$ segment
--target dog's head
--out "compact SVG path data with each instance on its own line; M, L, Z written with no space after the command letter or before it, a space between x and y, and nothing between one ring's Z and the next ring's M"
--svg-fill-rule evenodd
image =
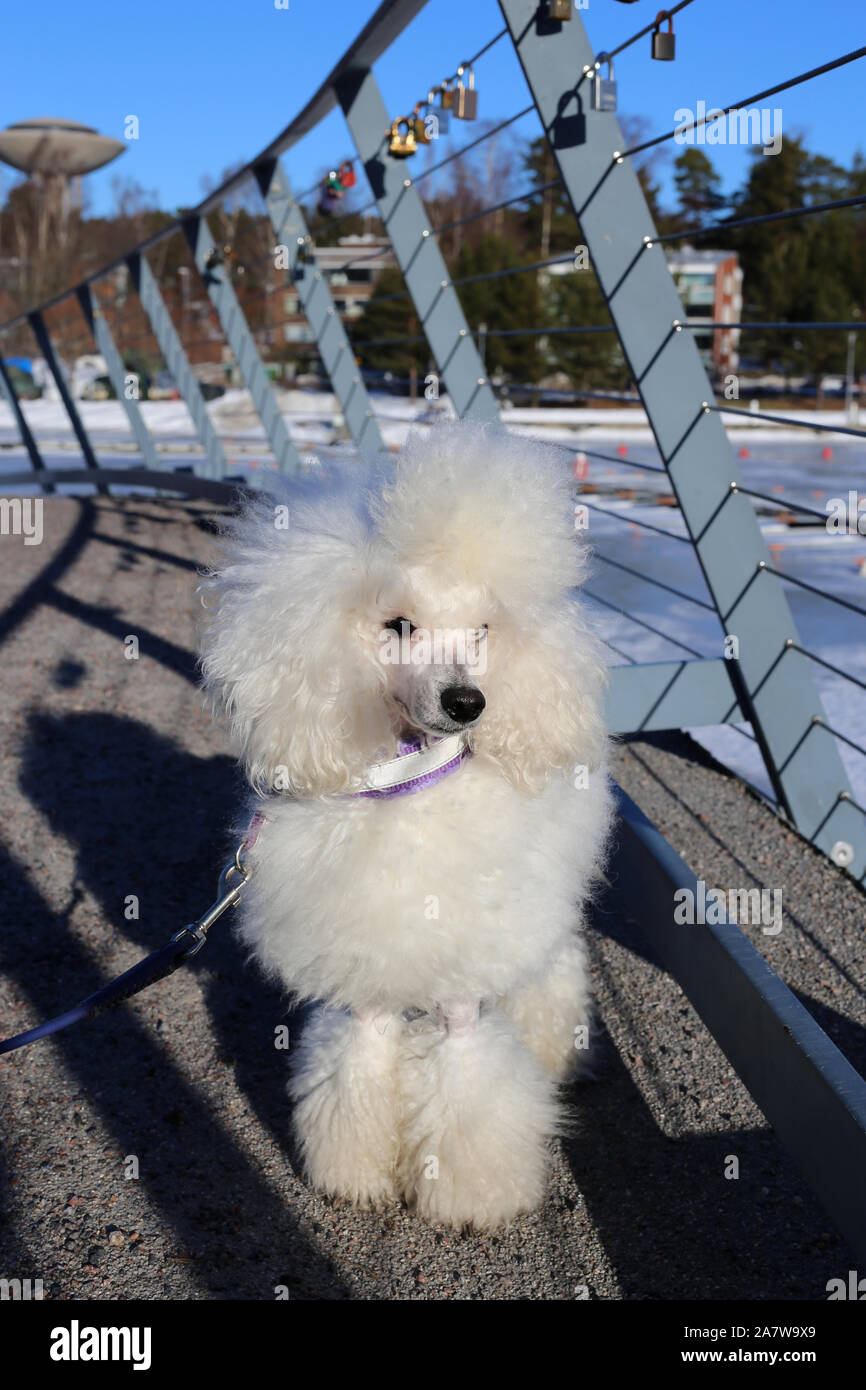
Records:
M229 530L224 558L203 584L202 668L210 695L227 709L253 784L311 796L348 790L370 762L393 755L395 737L417 731L436 737L471 727L476 751L495 760L509 780L529 791L539 790L553 770L597 765L605 745L600 703L603 671L597 643L586 628L573 592L583 577L584 556L574 532L570 480L560 453L501 432L463 424L438 426L429 439L414 434L388 477L304 489L281 508L257 503Z

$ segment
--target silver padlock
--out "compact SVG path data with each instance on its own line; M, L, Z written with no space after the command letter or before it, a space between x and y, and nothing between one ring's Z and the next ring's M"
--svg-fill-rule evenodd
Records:
M454 103L453 108L455 116L460 119L473 120L477 119L478 95L474 87L474 70L469 64L461 64L457 70L458 85L454 92ZM469 86L464 86L461 79L468 66L469 76Z
M605 53L600 53L595 60L594 66L596 70L592 85L592 106L595 111L614 112L617 108L617 84L614 77L614 68L612 59ZM607 78L602 78L600 70L602 64L606 65L608 74Z
M672 15L666 11L659 11L655 21L655 27L651 41L651 55L653 59L663 61L673 61L675 57L675 38ZM662 32L661 25L667 21L668 32Z
M569 21L573 18L572 11L572 0L548 0L548 19L555 21Z

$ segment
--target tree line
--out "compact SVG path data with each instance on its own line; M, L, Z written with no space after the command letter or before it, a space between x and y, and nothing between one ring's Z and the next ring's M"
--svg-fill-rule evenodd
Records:
M610 314L590 263L578 255L579 272L562 275L538 262L570 262L583 238L545 139L524 143L500 135L455 160L424 190L427 210L460 297L473 333L484 325L485 366L491 378L514 384L567 380L574 391L630 389L630 375L615 333L568 333L568 328L609 326ZM753 155L741 186L726 195L710 156L700 147L682 148L673 162L674 208L665 207L660 191L661 156L656 149L638 165L638 175L659 233L672 236L670 244L736 250L744 273L742 321L761 323L856 322L866 309L866 204L760 222L752 219L866 196L866 161L858 152L849 168L808 150L803 138L786 138L777 156ZM47 213L33 184L23 181L11 189L0 212L0 310L4 319L33 307L167 226L172 218L135 184L116 182L114 216L93 218L81 210ZM209 219L265 358L310 358L310 349L284 340L286 272L274 270L272 232L253 189L236 194ZM348 326L360 365L400 377L423 374L432 366L424 340L419 323L398 268L382 271L362 316ZM742 334L741 358L765 370L810 374L845 370L846 332L758 329ZM366 195L357 187L342 202L335 217L320 210L315 192L304 208L315 243L330 246L349 234L382 233L380 220L359 209ZM179 273L192 262L180 234L159 242L149 257L173 310L180 310ZM120 348L130 361L144 358L147 328L131 294L113 324ZM206 295L195 293L187 333L214 334L215 322ZM643 123L624 117L626 142L641 143ZM4 354L25 350L25 330L4 340ZM424 167L421 156L407 166L417 175ZM426 156L431 165L438 156L431 145Z

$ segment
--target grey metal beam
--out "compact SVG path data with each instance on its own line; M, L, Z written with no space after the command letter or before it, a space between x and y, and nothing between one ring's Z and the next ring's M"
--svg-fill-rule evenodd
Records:
M193 216L184 221L184 231L197 268L220 321L221 327L247 386L273 452L278 470L283 473L298 474L302 471L301 462L280 412L271 382L264 368L253 337L224 265L221 260L206 220L202 217Z
M429 217L411 179L409 162L388 154L389 118L376 80L371 71L360 70L337 80L336 91L340 102L424 333L457 415L482 420L499 421L497 403L430 224Z
M500 0L500 5L580 226L580 234L603 292L725 633L739 639L739 660L727 663L744 715L750 720L781 806L802 834L844 863L846 844L854 851L850 870L858 879L866 870L866 821L845 798L851 794L839 752L829 738L812 733L823 712L806 658L785 643L797 634L780 580L760 570L768 555L749 499L730 487L741 478L719 415L705 408L714 396L692 334L676 327L686 319L661 247L653 244L655 230L635 169L618 155L626 147L615 115L591 109L586 69L593 67L594 55L579 14L553 32L545 32L536 0Z
M46 483L46 489L55 483L75 484L100 480L106 483L132 487L154 488L163 493L180 493L230 505L236 503L239 497L251 489L246 484L201 477L191 473L163 469L155 471L139 467L123 468L102 467L96 472L79 469L51 469L40 475L52 479L51 484ZM3 485L16 486L31 480L33 475L30 471L3 475Z
M609 878L628 899L622 904L693 1004L807 1180L854 1250L866 1259L866 1084L736 924L726 919L718 924L679 924L674 921L675 891L688 890L695 905L701 900L697 878L659 832L620 788L616 788L620 818L615 828Z
M122 404L144 464L149 469L158 469L158 459L153 440L144 421L137 398L128 398L126 386L126 371L109 326L98 304L91 285L80 285L76 292L79 303L98 350L106 362L109 378L117 396L118 401Z
M82 452L88 470L97 471L100 465L73 399L60 362L41 312L37 310L30 313L28 319L38 346L50 371ZM108 489L104 482L97 482L97 490L102 493L107 493Z
M1 352L0 353L0 388L7 400L15 418L21 438L30 459L34 471L44 475L46 467L22 409L15 386ZM46 492L54 491L53 484L46 480L42 485Z
M292 282L316 342L319 353L339 402L348 428L359 450L377 452L386 450L361 373L356 363L350 342L338 314L326 279L322 272L310 259L311 240L303 211L292 195L286 170L279 161L269 161L257 167L255 172L277 243L286 248Z
M205 465L202 471L204 476L214 479L224 478L228 470L224 450L207 411L200 384L194 375L156 280L145 258L138 250L128 256L127 261L132 281L168 368L186 405L205 451Z
M744 722L745 717L733 692L726 661L722 658L713 659L658 662L614 667L610 669L606 705L607 726L612 734L659 731Z

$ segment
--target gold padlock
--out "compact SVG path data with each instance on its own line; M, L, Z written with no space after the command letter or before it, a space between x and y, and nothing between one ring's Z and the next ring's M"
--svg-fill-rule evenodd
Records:
M391 155L398 158L407 158L417 152L417 142L412 120L408 117L394 119L391 127L389 149ZM400 126L405 126L405 134L400 134Z
M452 79L446 77L438 89L441 93L441 107L446 110L452 110L454 106L454 98L455 94L451 85Z
M453 110L456 117L465 120L473 120L477 119L478 95L474 87L474 70L470 65L463 63L458 68L458 84L454 96ZM469 75L469 86L464 86L462 80L463 74L468 69Z
M427 145L432 143L431 137L427 130L427 117L420 114L422 107L429 108L429 103L425 101L419 101L414 108L411 124L417 143Z

